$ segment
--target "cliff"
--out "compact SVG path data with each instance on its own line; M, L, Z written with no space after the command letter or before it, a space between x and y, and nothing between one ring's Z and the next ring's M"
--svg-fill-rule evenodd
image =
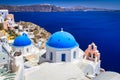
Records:
M40 48L45 48L46 41L47 41L51 34L51 33L47 31L43 28L42 27L35 24L31 22L27 22L22 21L18 22L17 23L17 24L23 26L23 29L27 29L28 31L28 35L34 35L34 37L32 39L35 44L37 43L38 44L40 42L42 42Z
M40 4L38 5L30 5L18 6L4 5L0 5L0 9L7 9L11 12L58 12L71 11L112 11L108 9L98 8L91 8L87 7L79 6L68 8L58 6L47 4Z

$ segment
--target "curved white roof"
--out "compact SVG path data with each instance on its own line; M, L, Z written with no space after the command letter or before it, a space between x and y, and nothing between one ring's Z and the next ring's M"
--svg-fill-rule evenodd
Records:
M94 79L92 80L119 80L120 78L120 74L119 73L107 71L107 72L102 73Z

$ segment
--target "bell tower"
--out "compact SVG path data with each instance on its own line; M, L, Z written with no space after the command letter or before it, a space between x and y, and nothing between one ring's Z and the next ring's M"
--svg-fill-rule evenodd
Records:
M100 54L98 50L97 49L97 45L96 47L95 43L90 43L92 44L88 45L88 47L85 51L85 55L84 53L83 58L91 61L98 62L100 61Z

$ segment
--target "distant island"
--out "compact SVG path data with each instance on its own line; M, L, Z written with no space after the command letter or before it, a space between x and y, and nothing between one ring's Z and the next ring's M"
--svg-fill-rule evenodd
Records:
M49 4L40 4L38 5L25 5L19 6L5 5L0 5L0 9L7 9L11 12L58 12L73 11L116 11L118 10L114 10L102 8L92 8L80 6L72 7L71 8L63 7L58 6Z

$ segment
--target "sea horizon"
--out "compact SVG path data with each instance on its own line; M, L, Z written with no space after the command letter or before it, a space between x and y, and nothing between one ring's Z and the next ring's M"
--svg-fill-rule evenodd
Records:
M23 5L29 5L44 4L50 4L63 7L68 7L81 6L93 8L100 8L111 9L120 10L120 4L119 6L120 2L119 0L110 0L108 3L108 0L103 0L105 1L99 0L94 0L88 1L90 0L83 0L85 1L81 0L76 1L68 0L59 0L61 1L57 0L49 1L50 0L45 0L43 1L39 0L33 1L35 0L28 0L30 1L25 0L17 1L19 0L14 0L10 1L12 0L9 0L5 1L7 0L2 0L1 2L0 0L0 5L16 5L14 6L20 5L18 6Z

